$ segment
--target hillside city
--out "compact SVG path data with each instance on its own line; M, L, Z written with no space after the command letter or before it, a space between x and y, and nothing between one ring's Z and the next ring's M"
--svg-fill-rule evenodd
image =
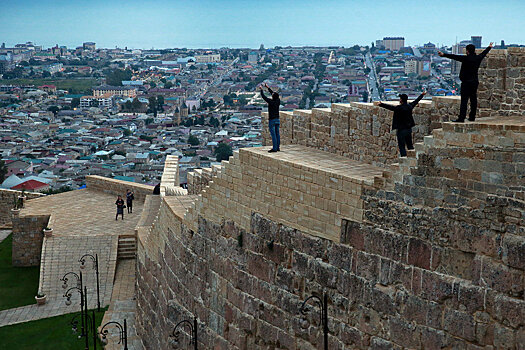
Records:
M2 160L0 171L5 175L1 188L53 193L84 187L86 175L99 175L140 183L157 184L160 180L166 155L173 155L179 158L181 185L185 185L187 172L197 168L208 167L229 157L236 148L261 146L261 113L266 105L256 89L259 84L265 82L280 93L283 111L317 107L329 107L332 103L365 102L396 99L401 92L414 99L423 89L428 92L427 97L458 94L460 64L438 56L437 50L461 54L466 45L472 43L482 48L481 37L474 36L450 47L439 47L431 42L418 47L405 46L405 39L400 37L386 37L367 46L339 47L282 47L251 49L157 49L99 48L93 41L76 48L60 46L45 48L31 42L8 47L3 43L0 49L0 156ZM506 47L502 40L500 48Z

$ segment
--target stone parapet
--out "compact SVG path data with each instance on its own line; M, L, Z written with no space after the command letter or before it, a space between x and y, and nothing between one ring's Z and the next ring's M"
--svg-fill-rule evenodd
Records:
M147 195L152 194L154 187L149 185L142 184L120 180L94 175L86 176L86 184L88 189L101 192L112 194L116 196L121 195L125 199L127 189L133 190L135 199L136 200L144 201Z
M163 174L161 180L160 186L161 196L184 195L186 194L186 191L180 187L179 173L178 160L177 156L168 155L165 161Z
M17 201L19 196L21 196L23 192L14 190L4 189L0 189L0 228L7 228L12 227L11 214L11 210L14 206L14 201ZM25 192L24 195L29 200L33 198L38 198L44 196L44 195L40 193L30 192Z
M19 215L12 218L13 225L12 230L12 262L13 266L39 266L40 262L43 238L44 238L43 230L49 224L50 215Z

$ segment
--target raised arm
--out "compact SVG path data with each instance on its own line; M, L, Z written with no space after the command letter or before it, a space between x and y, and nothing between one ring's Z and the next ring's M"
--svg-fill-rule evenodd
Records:
M440 52L439 56L444 57L451 59L461 62L464 62L466 57L465 55L459 55L444 53Z
M420 94L417 98L417 99L409 103L412 107L413 109L416 106L423 97L424 96L426 95L426 92L424 92Z
M394 106L387 104L382 103L378 101L374 102L374 105L393 111L395 110L395 106Z
M271 100L267 97L265 95L262 89L261 88L260 93L262 98L268 103L270 103Z
M481 58L482 59L487 55L492 48L493 47L493 43L491 42L487 48L479 55Z

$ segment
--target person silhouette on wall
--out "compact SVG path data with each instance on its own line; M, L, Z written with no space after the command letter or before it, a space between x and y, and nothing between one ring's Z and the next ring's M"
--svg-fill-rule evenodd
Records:
M473 122L475 119L477 107L477 90L479 85L478 74L479 67L482 61L491 49L493 45L492 41L487 48L483 52L476 56L475 46L471 44L466 46L467 55L458 55L445 53L438 51L439 56L444 57L458 61L462 63L459 76L461 83L461 101L459 117L455 120L453 122L463 123L466 117L466 115L468 100L470 100L471 108L468 120Z
M374 102L375 105L392 111L394 112L392 126L392 130L396 130L399 150L401 158L407 156L406 148L410 149L408 150L414 149L412 138L412 128L415 124L412 114L413 109L423 97L427 93L424 90L417 99L409 103L408 102L408 96L405 94L399 94L399 105L395 106L382 103L379 101Z
M122 220L124 220L124 208L125 206L124 201L120 195L119 194L115 203L117 207L117 213L115 219L116 220L118 219L118 215L120 215L122 216Z
M270 134L272 139L272 149L267 152L271 153L280 151L280 138L279 127L280 125L279 114L280 98L278 93L273 91L267 84L264 84L264 87L266 87L270 93L272 98L271 99L265 96L262 85L259 86L261 97L265 100L268 105L269 122L268 122Z
M132 209L134 197L134 192L128 189L126 195L126 203L128 211L128 215L130 213L132 213Z

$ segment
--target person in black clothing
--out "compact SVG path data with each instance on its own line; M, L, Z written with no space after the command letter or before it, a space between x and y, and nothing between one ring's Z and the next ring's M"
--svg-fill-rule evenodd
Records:
M406 157L407 153L406 148L410 149L408 150L414 149L412 138L412 128L415 124L412 114L413 109L423 97L427 93L424 91L417 99L409 103L408 102L408 96L405 94L400 94L399 105L395 106L379 102L381 101L374 102L375 105L392 111L394 112L393 117L392 130L396 130L398 145L401 157Z
M271 99L265 96L261 85L260 90L261 96L268 104L269 123L269 128L270 134L272 138L272 149L267 152L275 152L280 151L280 139L279 128L280 124L279 115L279 111L280 101L279 94L275 92L266 84L263 86L266 87L270 93L272 97Z
M160 195L160 183L156 185L155 186L153 192L154 195Z
M118 195L117 201L115 203L117 207L117 212L115 220L116 220L118 219L118 215L121 214L122 216L122 220L124 220L124 208L125 206L124 201L122 198L122 196Z
M128 189L126 195L126 203L128 211L128 215L130 213L132 213L132 208L134 197L134 192L133 192Z
M458 119L453 121L463 123L465 121L468 101L470 98L471 108L468 120L473 121L475 120L477 105L477 90L479 85L478 74L478 70L482 60L486 56L493 46L493 43L490 44L481 54L477 55L476 54L474 45L470 44L466 46L467 55L457 55L445 53L438 51L439 56L453 59L462 63L459 77L461 81L461 98L460 113Z

